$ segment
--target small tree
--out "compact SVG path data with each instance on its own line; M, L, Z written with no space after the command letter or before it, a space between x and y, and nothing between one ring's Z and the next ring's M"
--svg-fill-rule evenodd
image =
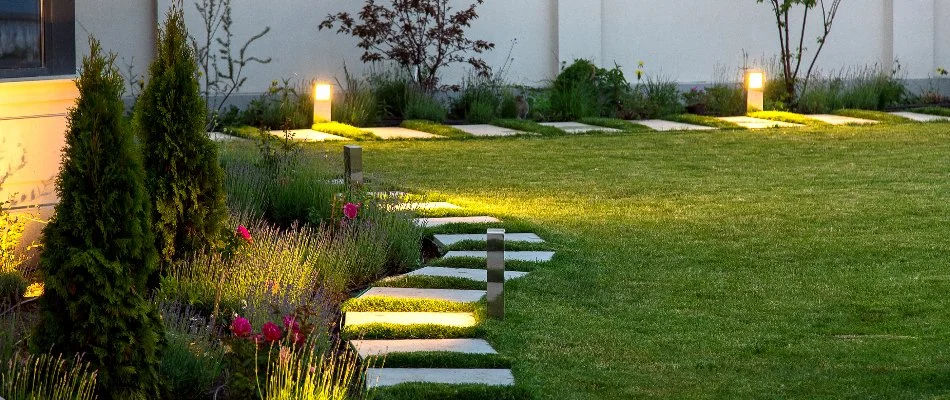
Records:
M194 53L189 43L182 12L179 6L174 6L169 12L160 36L157 56L149 70L150 78L140 98L135 117L135 125L144 143L144 162L147 174L146 186L155 204L154 223L158 248L163 265L183 258L197 251L216 246L227 213L222 185L223 173L219 164L216 146L207 135L205 127L206 105L199 91L198 74Z
M479 75L489 76L491 70L485 61L476 57L465 57L468 52L481 53L494 48L495 44L482 40L469 40L464 32L478 16L475 8L485 0L477 0L467 8L453 13L448 0L390 0L390 6L377 4L375 0L368 0L357 16L362 21L357 23L349 13L341 12L335 15L331 14L318 26L320 30L331 29L339 22L337 32L354 36L359 39L358 47L365 50L360 59L364 62L392 60L411 71L421 87L427 91L433 91L438 84L438 69L454 63L468 62Z
M84 58L82 71L77 81L80 96L68 117L69 126L62 164L55 186L61 202L55 208L56 213L44 230L46 245L40 259L40 271L45 284L45 294L40 298L41 319L33 337L35 350L83 354L98 371L100 399L150 399L159 396L161 384L157 372L160 351L164 342L163 327L157 311L145 298L147 278L156 267L157 258L150 226L150 213L141 160L132 136L123 120L124 107L121 99L124 83L114 63L115 55L104 56L97 41L90 39L90 55Z
M825 0L768 0L774 12L780 45L781 54L780 54L783 71L784 88L788 95L790 103L794 105L797 100L799 77L805 50L805 37L810 12L817 7L821 9L822 27L821 35L817 39L818 46L811 58L807 71L801 81L801 92L805 91L814 67L831 31L832 25L838 11L841 0L830 0L827 6ZM793 32L790 26L791 10L796 4L802 6L800 32ZM798 38L796 46L793 37L793 33ZM766 0L755 0L760 4Z

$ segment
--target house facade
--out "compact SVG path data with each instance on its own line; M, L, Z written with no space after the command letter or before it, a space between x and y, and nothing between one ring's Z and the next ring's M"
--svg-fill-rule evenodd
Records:
M495 69L507 65L507 78L511 83L540 86L555 77L562 65L578 58L589 58L604 67L621 66L630 77L642 61L647 76L660 76L688 85L735 79L741 66L763 66L778 53L776 26L769 5L750 0L487 0L477 9L480 15L469 31L469 37L494 41L496 49L482 57ZM87 35L95 35L106 49L116 52L121 68L130 76L144 76L154 50L156 27L173 0L1 0L0 5L0 177L4 177L0 198L12 198L15 211L37 213L40 219L48 217L57 200L53 187L66 127L66 112L78 93L72 80L87 48ZM938 67L950 69L950 0L844 0L817 68L825 73L876 65L890 70L898 60L902 73L913 85L947 85L933 75ZM341 78L344 63L357 74L366 72L354 39L316 28L326 15L341 11L358 12L362 0L232 0L235 42L241 43L268 26L271 31L247 50L252 54L273 59L269 64L248 66L243 94L249 97L266 90L272 80L287 78L304 80ZM205 33L193 0L185 0L184 5L191 34L200 37ZM808 52L816 49L820 18L814 13L804 39ZM463 65L446 70L442 82L456 83L468 73ZM469 2L453 1L455 8L465 7Z

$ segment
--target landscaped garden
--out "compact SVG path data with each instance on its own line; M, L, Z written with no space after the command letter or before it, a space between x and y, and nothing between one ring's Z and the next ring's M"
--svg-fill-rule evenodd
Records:
M59 202L38 243L21 245L25 220L0 207L0 397L13 399L392 399L941 397L950 393L950 319L947 308L950 195L950 109L939 92L911 93L897 71L862 68L832 76L816 74L764 81L764 110L749 109L747 67L710 85L684 90L640 64L628 81L621 67L602 68L585 59L566 65L545 88L507 83L504 66L493 71L483 60L461 56L491 51L495 44L465 38L464 30L475 17L477 3L450 18L459 30L429 33L439 43L455 43L445 59L433 61L397 40L381 48L378 39L406 36L397 14L328 15L320 27L366 40L364 62L392 61L363 76L345 75L333 100L315 98L312 82L277 81L247 108L227 107L219 95L241 86L240 69L219 70L217 60L234 67L270 61L241 52L238 59L189 37L181 10L173 7L162 27L157 53L129 111L121 101L128 81L94 38L77 82L80 96L70 114L62 167L56 183ZM506 229L503 274L486 266L489 227ZM473 73L456 87L443 85L438 70L464 61ZM784 48L765 76L788 77L795 49ZM505 316L491 315L492 287L504 280ZM404 128L423 140L377 140L395 135L379 126ZM314 101L333 101L328 120L314 117ZM445 8L411 9L401 11L444 20ZM343 160L344 145L360 144L362 158ZM339 139L305 143L299 135Z

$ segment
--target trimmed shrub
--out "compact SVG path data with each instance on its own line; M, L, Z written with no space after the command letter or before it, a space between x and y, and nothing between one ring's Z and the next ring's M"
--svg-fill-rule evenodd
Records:
M143 296L147 292L146 280L156 267L157 259L150 224L150 213L142 164L132 136L122 118L124 109L121 99L124 83L114 63L115 55L103 56L99 43L90 38L90 55L84 58L82 72L77 82L80 95L76 105L69 113L64 157L56 185L60 200L54 217L44 229L46 246L40 257L40 271L45 284L45 295L40 299L41 317L33 338L33 349L68 354L85 354L85 358L98 373L100 399L153 399L159 396L162 385L157 373L164 336L162 323L156 310Z
M146 186L154 202L154 229L162 266L183 259L194 252L219 245L219 237L227 212L222 184L223 174L218 162L216 146L205 132L205 103L199 92L198 73L192 48L188 43L188 35L181 9L172 8L162 29L157 57L150 67L150 79L139 100L134 122L144 144L144 162L146 170Z

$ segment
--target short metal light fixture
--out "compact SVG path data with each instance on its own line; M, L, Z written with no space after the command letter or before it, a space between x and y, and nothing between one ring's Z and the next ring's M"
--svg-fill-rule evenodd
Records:
M313 118L315 124L325 122L332 121L332 85L323 83L316 83L314 89L314 95Z
M759 111L764 110L764 99L765 77L764 72L752 70L747 72L746 76L747 98L747 109L751 111Z

